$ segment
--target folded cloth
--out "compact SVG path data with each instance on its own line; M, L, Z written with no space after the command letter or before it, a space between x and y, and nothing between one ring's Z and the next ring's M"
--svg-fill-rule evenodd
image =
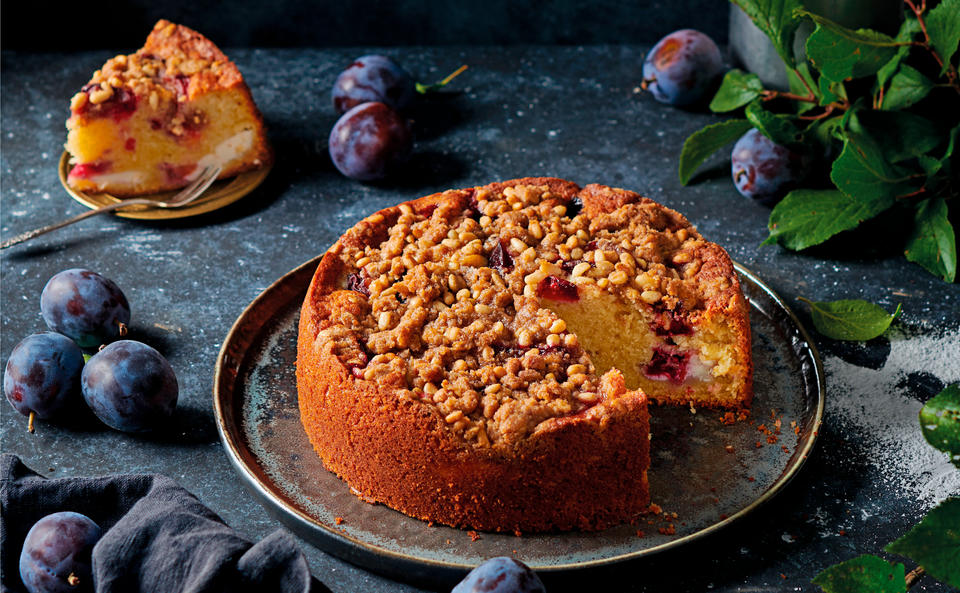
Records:
M252 544L240 536L194 496L167 476L153 474L114 475L101 477L47 479L29 469L15 455L5 454L0 459L0 588L5 593L25 591L19 576L19 555L27 532L39 518L58 511L72 511L84 514L100 525L104 534L93 550L93 568L96 593L242 593L246 592L317 593L328 590L311 576L308 564L293 537L283 530L277 530L257 544Z

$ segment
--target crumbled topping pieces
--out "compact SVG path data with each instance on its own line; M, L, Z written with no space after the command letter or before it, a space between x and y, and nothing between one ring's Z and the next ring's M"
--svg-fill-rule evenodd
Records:
M161 20L143 48L131 55L118 55L106 62L102 69L95 71L90 81L79 94L74 96L71 102L71 111L76 114L84 114L93 107L106 103L116 96L114 90L124 88L138 97L147 98L152 109L171 101L186 101L192 78L198 77L203 80L197 83L197 88L207 88L239 79L239 74L222 53L210 42L194 31Z
M327 255L341 259L345 286L368 310L355 306L349 319L330 320L348 333L330 333L326 339L335 339L340 360L362 379L397 386L403 398L436 408L446 424L477 446L508 446L531 433L545 420L584 411L601 400L600 380L592 363L562 319L541 304L541 298L576 303L585 284L617 294L627 301L667 312L664 331L686 332L682 317L702 308L699 250L707 244L682 216L644 199L624 204L609 213L586 215L582 202L554 195L547 186L517 185L495 191L486 186L469 193L451 192L433 209L415 211L409 203L374 215L355 227ZM376 225L387 225L386 232L374 230Z

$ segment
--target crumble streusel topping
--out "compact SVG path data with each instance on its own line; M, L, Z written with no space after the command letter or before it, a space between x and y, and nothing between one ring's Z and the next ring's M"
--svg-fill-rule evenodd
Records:
M161 20L156 25L143 48L130 55L119 55L107 61L101 70L95 71L90 81L71 100L71 109L74 114L89 114L94 117L103 112L112 112L113 104L130 102L139 97L147 101L153 109L168 102L182 102L187 100L191 85L195 85L198 90L218 86L227 86L240 78L235 66L212 43L190 29Z
M591 361L562 319L540 304L541 298L572 302L586 285L615 294L636 306L659 309L675 320L704 308L704 300L729 289L727 278L699 276L708 244L681 215L643 198L610 212L587 217L579 200L552 194L548 186L512 186L495 192L479 187L468 201L457 198L443 201L431 212L418 214L407 204L370 216L327 254L342 260L344 287L353 291L340 293L361 315L341 311L317 340L334 340L334 352L358 379L396 387L401 397L434 405L451 428L479 446L507 446L533 432L544 420L582 412L599 401L600 380ZM387 235L372 241L364 230L387 224Z

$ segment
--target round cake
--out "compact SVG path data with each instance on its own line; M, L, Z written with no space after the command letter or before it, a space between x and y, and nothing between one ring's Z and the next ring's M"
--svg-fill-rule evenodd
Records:
M526 178L469 189L445 191L380 211L353 226L324 254L303 304L299 326L297 382L302 425L323 462L360 496L421 519L481 530L519 532L604 528L630 519L648 508L649 430L647 396L663 403L734 408L749 407L752 391L749 319L732 261L722 248L704 240L682 215L630 191L551 178Z

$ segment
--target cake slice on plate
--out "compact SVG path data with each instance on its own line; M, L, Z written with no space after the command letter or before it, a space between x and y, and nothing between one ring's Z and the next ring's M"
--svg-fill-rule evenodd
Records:
M238 69L209 39L189 28L160 20L149 35L143 48L131 55L119 55L109 60L72 99L66 147L72 166L67 183L76 190L109 193L119 196L131 196L175 189L188 185L210 164L224 168L219 178L225 178L268 165L272 159L262 118Z

